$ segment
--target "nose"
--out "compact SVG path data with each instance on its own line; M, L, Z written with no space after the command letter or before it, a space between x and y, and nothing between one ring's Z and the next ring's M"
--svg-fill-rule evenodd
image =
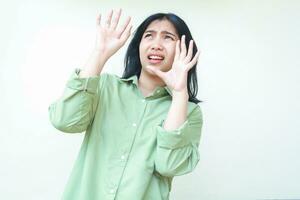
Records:
M151 46L151 50L162 50L162 48L159 44L155 44Z
M163 47L160 42L160 39L158 38L154 40L153 41L153 42L151 46L151 50L162 50L163 48Z

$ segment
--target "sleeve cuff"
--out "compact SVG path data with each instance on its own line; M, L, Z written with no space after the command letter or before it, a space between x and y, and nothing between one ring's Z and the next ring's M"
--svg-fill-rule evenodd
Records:
M156 125L157 137L157 143L159 147L167 148L172 149L183 147L190 144L190 141L188 137L187 136L189 122L188 119L181 125L181 126L174 130L170 131L166 131L163 127L164 119L157 127Z
M67 87L71 88L72 89L83 91L91 93L96 93L97 90L100 77L101 76L94 76L85 78L81 78L80 79L79 74L81 70L80 68L76 68L71 75L67 83Z

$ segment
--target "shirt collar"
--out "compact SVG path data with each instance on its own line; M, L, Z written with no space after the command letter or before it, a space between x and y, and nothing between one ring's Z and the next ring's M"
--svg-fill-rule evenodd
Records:
M127 78L120 78L118 79L124 82L128 82L132 81L137 87L138 85L138 79L137 75L133 75ZM161 88L165 89L163 90L165 91L170 95L172 96L172 92L170 88L166 86L159 86L155 89L157 90Z
M132 75L131 77L127 78L120 78L121 81L129 82L130 81L134 81L132 82L136 85L138 85L138 80L137 75Z

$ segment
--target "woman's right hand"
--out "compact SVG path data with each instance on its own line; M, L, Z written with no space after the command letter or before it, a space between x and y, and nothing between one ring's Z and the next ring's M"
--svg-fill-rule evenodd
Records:
M96 38L95 51L99 53L103 56L102 58L108 59L122 47L130 36L131 32L132 25L128 25L131 19L131 17L127 17L125 21L122 26L118 25L122 10L120 9L116 11L111 10L108 14L104 24L101 25L101 14L98 14L96 21L96 30L97 28Z

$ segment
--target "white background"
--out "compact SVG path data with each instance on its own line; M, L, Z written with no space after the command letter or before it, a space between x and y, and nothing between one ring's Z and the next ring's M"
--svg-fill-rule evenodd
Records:
M110 8L123 8L123 16L132 15L133 30L149 15L158 12L174 12L183 18L189 26L198 47L202 52L198 64L199 98L205 102L200 103L204 116L204 122L200 147L201 159L195 171L187 175L174 178L171 199L180 200L300 199L300 132L299 123L300 105L299 62L300 39L300 1L230 1L226 0L200 1L163 1L153 0L148 2L134 1L91 1L75 0L47 1L1 1L0 10L0 161L0 199L6 200L10 199L51 200L59 199L78 153L84 134L65 134L52 127L48 118L48 105L59 97L72 71L85 63L93 47L95 39L95 17L98 12L106 14ZM122 75L124 54L128 43L108 62L104 70L118 75Z

